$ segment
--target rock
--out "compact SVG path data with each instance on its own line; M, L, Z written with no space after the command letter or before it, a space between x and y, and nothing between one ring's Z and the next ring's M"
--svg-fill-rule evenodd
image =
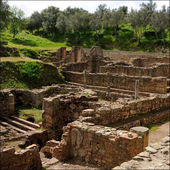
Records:
M127 169L120 166L115 166L117 167L112 168L112 170L125 170Z
M148 158L148 161L152 161L152 159L150 158Z
M155 144L151 144L150 146L155 149L158 150L162 149L163 147L158 143L153 143Z
M142 153L138 154L138 156L146 158L150 158L150 153L145 151L146 152L140 152Z
M166 156L169 152L168 148L165 148L161 150L161 153L165 154Z
M169 144L167 143L162 142L161 145L162 146L169 146Z
M129 163L127 162L125 162L121 164L121 167L125 168L129 167Z
M165 163L170 166L170 161L168 159Z
M51 159L50 158L46 164L46 166L52 165L58 163L60 161L58 159L54 158Z
M149 146L145 148L147 152L151 153L152 154L157 153L157 150Z
M78 129L74 128L73 128L71 132L71 139L72 145L77 146L75 147L79 148L83 140L83 137Z
M139 156L136 156L132 159L135 160L140 161L144 161L144 159L143 158Z
M170 141L170 137L168 136L162 139L163 144L164 143L169 143Z

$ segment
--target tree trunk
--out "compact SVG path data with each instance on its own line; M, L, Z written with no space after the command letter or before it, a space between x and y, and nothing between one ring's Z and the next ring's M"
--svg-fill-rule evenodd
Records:
M156 30L155 32L156 40L158 40L158 34Z
M166 46L165 41L165 32L163 30L162 34L163 42L164 49L165 48L165 44Z
M16 35L14 31L13 36L13 38L15 38L15 34Z

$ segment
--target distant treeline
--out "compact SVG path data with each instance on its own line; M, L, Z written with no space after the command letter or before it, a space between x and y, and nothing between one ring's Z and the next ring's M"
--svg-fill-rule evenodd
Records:
M95 12L91 13L81 8L71 8L69 7L63 11L59 10L57 7L51 6L41 11L40 13L36 11L28 18L24 18L24 12L19 9L15 8L10 9L7 3L0 0L1 6L1 12L0 16L5 16L1 22L2 28L7 27L10 29L14 36L22 29L26 29L32 33L41 36L46 37L54 41L66 41L70 45L76 45L74 44L82 45L85 47L89 47L93 45L99 45L105 48L121 47L126 49L135 47L150 49L160 46L166 47L170 45L170 31L169 27L170 19L170 9L163 6L161 10L156 10L156 4L151 1L148 3L142 3L139 10L133 10L135 9L128 10L128 7L122 6L117 9L110 9L105 5L99 5ZM6 15L3 14L3 11Z

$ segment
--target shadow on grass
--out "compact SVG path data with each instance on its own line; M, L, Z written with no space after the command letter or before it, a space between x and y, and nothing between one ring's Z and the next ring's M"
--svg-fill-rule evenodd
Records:
M14 38L16 39L12 39L11 42L16 44L20 44L28 46L37 46L37 44L31 40L22 39Z

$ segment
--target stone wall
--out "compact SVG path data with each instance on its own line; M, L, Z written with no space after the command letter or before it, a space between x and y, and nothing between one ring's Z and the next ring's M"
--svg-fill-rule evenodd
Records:
M100 167L111 168L121 164L123 162L129 160L134 156L139 153L143 151L145 143L145 141L147 145L148 136L144 135L139 137L136 133L125 131L117 131L113 128L106 127L102 126L97 126L93 124L79 121L74 121L76 122L71 123L64 127L64 131L61 142L57 141L49 141L45 147L40 151L45 152L50 152L52 156L60 160L65 160L69 158L73 158L85 162L96 165ZM148 129L147 132L148 134Z
M0 91L0 116L1 114L6 115L13 115L15 111L15 102L14 95L9 92L11 91Z
M117 125L116 123L111 125L111 127L113 127L117 129L129 130L131 128L135 126L147 126L151 124L157 124L161 122L166 121L168 118L169 120L169 115L170 113L168 109L166 110L155 113L150 113L143 115L136 116L133 120L133 118L130 118L126 120L121 122L117 122Z
M139 80L139 91L142 92L161 93L167 93L167 82L166 78L160 77L156 78L148 77L137 77L127 76L115 75L103 73L99 73L93 74L95 73L88 73L90 74L86 74L86 83L87 85L100 86L105 86L105 87L109 86L113 88L117 88L122 89L134 91L135 89L135 80ZM65 79L68 81L77 83L84 84L84 78L83 73L71 72L64 72Z
M36 145L32 145L23 150L17 151L16 152L14 148L2 149L0 153L0 164L1 170L36 170L41 170L42 168L40 157L39 153L38 148Z
M156 57L140 58L133 59L132 62L133 65L139 67L148 67L154 65L158 63L169 63L170 61L169 57L168 56L166 57L158 57L160 58Z
M78 62L80 63L75 63L65 64L62 68L63 71L69 71L80 72L84 72L82 71L87 70L87 62Z
M108 66L101 66L100 68L100 72L103 73L109 72L110 73L116 73L120 75L138 76L145 76L158 77L162 76L163 77L169 77L170 75L170 65L168 64L162 64L152 67L146 67L148 68L144 67L145 68L141 67L126 66L122 65Z
M103 50L103 56L107 58L110 58L116 61L121 61L129 63L131 63L131 60L138 58L155 58L166 57L168 58L169 56L167 52L167 54L163 53L153 53L141 52L143 53L139 52L135 52L121 51L105 50ZM87 54L88 55L89 55L90 49L84 49L84 50Z
M144 97L146 98L131 101L114 105L109 107L101 107L92 113L93 116L89 117L89 121L95 123L95 124L106 125L113 125L118 122L121 121L128 120L126 119L137 117L135 116L141 115L153 113L154 114L161 112L159 111L167 110L170 106L170 94L166 94L164 95L152 97ZM145 126L147 123L147 119L145 123L144 122Z
M77 119L80 115L81 111L86 108L88 108L88 104L87 102L91 100L97 100L97 98L81 96L71 95L72 94L68 94L66 95L59 95L55 97L44 98L43 101L43 113L42 117L43 121L42 124L45 129L51 130L51 129L60 137L61 137L62 131L63 126L66 126L68 122L69 123L72 122Z
M29 105L33 107L39 108L42 107L43 98L45 97L54 96L58 94L64 94L70 92L70 91L75 92L78 90L75 88L70 88L65 85L60 84L60 85L47 86L41 89L26 90L24 89L15 89L10 91L15 97L16 104L21 105Z
M72 123L70 130L71 139L70 144L70 156L80 160L83 161L90 163L95 164L100 167L104 167L109 168L116 166L120 164L126 160L129 160L134 156L139 153L143 151L143 139L139 138L138 139L138 135L134 133L130 133L130 134L126 131L116 131L115 129L102 126L95 126L91 124L83 124L77 121Z
M85 57L85 54L83 48L79 46L73 46L70 52L70 62L75 62L75 63L83 61Z

